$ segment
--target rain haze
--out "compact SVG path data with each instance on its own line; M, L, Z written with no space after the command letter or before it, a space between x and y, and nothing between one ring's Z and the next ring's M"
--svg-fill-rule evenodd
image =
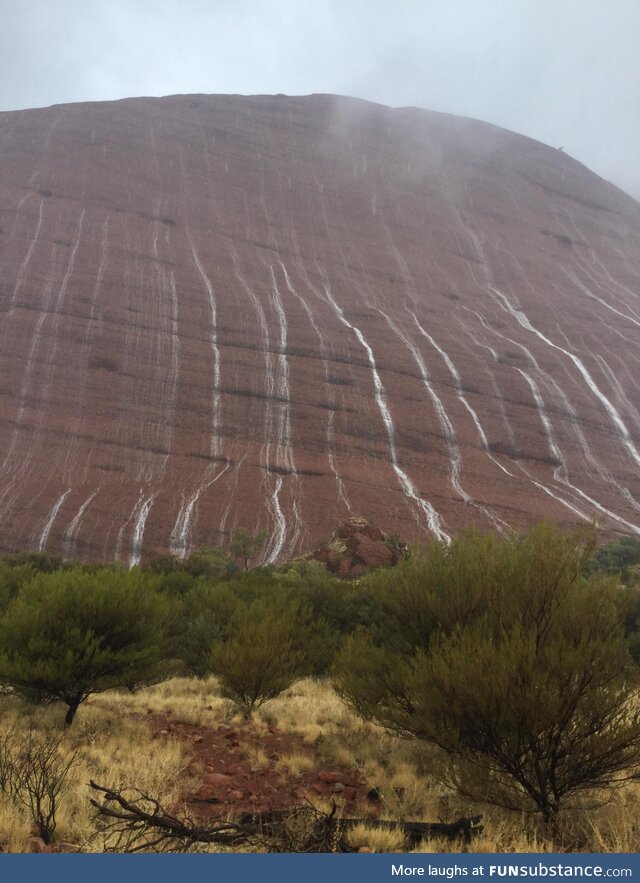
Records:
M310 4L289 0L111 0L107 3L91 0L0 0L3 24L0 33L0 111L62 103L181 93L302 94L317 92L344 94L396 106L410 105L481 119L561 148L596 172L640 200L640 3L636 0L400 0L316 0Z

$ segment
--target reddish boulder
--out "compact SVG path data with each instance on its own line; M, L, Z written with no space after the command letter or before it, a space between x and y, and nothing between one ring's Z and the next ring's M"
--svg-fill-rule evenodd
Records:
M361 577L370 569L378 567L390 567L398 563L406 553L407 547L393 534L388 535L360 516L352 515L335 530L328 542L307 556L324 564L330 572L337 576L351 579Z
M233 784L234 780L231 776L219 773L210 773L204 776L203 784L212 788L222 788L229 787Z
M333 784L344 781L344 774L336 771L320 770L317 775L318 781L327 784Z

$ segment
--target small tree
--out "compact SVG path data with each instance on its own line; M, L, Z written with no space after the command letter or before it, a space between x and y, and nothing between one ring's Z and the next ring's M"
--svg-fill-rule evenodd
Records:
M305 639L309 633L305 612L294 602L278 603L274 598L255 601L249 604L240 603L232 620L228 638L213 647L210 655L211 671L220 678L223 695L241 705L247 714L280 694L296 680L309 673L314 665L307 651Z
M633 774L640 760L640 714L635 703L638 682L623 640L616 603L617 588L612 581L584 579L581 574L595 540L591 534L580 532L567 537L545 523L525 536L487 540L471 533L430 557L440 583L426 569L419 584L404 582L392 605L400 618L422 624L422 641L415 625L402 643L392 625L389 630L390 640L363 635L350 639L340 657L336 672L339 692L359 713L403 735L418 738L441 748L448 758L450 776L465 795L513 809L534 808L550 820L572 794L616 784ZM457 614L452 620L447 597Z
M163 652L170 605L140 572L107 571L102 573L60 572L37 575L9 606L0 623L0 681L28 699L39 701L61 701L68 706L65 723L70 726L80 704L92 694L116 687L154 681Z
M266 535L263 531L253 534L245 528L241 527L236 530L232 535L229 548L232 555L244 561L245 570L248 570L248 562L255 557L260 550L265 540Z

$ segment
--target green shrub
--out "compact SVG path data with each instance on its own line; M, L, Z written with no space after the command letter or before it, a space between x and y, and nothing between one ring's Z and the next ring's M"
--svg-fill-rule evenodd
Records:
M213 548L200 550L192 554L183 564L183 569L193 577L201 577L210 580L221 580L229 577L239 568L230 560L222 548Z
M287 689L293 682L309 673L314 665L310 645L311 632L307 612L294 602L278 602L273 598L264 598L248 604L240 602L231 621L228 637L213 647L210 654L211 671L220 678L223 695L239 704L247 714Z
M228 636L238 603L237 597L227 585L211 585L201 582L184 596L179 634L177 640L178 654L193 675L202 678L212 674L211 650L213 646Z
M551 819L569 797L582 791L616 784L632 774L640 761L640 716L634 705L638 682L622 637L616 581L581 576L596 541L593 530L566 535L544 523L522 537L484 537L472 532L455 540L449 548L434 543L422 562L408 561L394 592L381 584L389 627L387 634L375 629L349 639L336 664L336 685L343 698L365 718L372 719L397 732L436 745L448 757L448 775L466 795L514 809L534 809Z
M637 584L640 580L640 538L627 536L600 546L595 552L587 567L587 573L602 572L618 576L624 584L629 585Z
M65 723L70 726L79 706L89 695L119 686L133 687L157 678L160 661L167 653L166 636L171 606L142 573L107 571L92 574L75 571L40 574L23 587L0 621L0 681L28 699L39 701L61 701L68 706Z
M0 561L0 614L6 609L9 604L16 596L23 585L33 579L36 571L29 564L23 564L12 566L3 561Z
M61 554L57 553L49 553L26 550L20 552L8 554L3 557L2 562L12 567L19 567L25 565L37 572L48 573L68 567Z

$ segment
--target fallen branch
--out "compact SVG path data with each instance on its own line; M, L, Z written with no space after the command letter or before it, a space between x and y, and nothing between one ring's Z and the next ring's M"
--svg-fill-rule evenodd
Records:
M247 841L247 828L233 823L222 822L207 826L194 824L190 819L181 819L165 811L157 801L140 791L135 791L135 799L129 799L119 790L103 786L91 780L88 787L102 795L102 801L90 797L90 803L96 808L98 817L106 821L109 832L116 835L117 851L133 852L164 845L179 851L196 843L235 846ZM149 835L157 835L153 842L148 841Z
M480 823L483 816L463 817L452 823L427 823L408 821L397 821L357 818L333 818L335 803L331 815L326 817L326 822L345 831L360 825L375 829L402 831L408 839L409 845L416 846L424 839L432 838L461 839L466 843L470 843L472 839L482 833L483 829ZM259 825L265 833L275 833L293 812L306 809L303 806L287 810L258 813L242 813L238 823Z
M311 805L263 813L243 813L237 822L214 822L208 825L197 824L191 819L182 819L165 811L156 799L132 788L133 796L128 798L121 790L100 785L91 780L89 787L103 797L89 799L102 823L101 833L107 836L110 851L126 852L153 851L185 852L200 844L233 847L259 845L273 852L353 852L344 835L349 829L362 824L375 829L400 830L406 835L411 846L416 846L424 839L432 837L458 838L467 843L483 829L479 824L481 817L462 818L452 824L438 823L404 822L350 818L335 818L335 802L330 813L321 812Z

